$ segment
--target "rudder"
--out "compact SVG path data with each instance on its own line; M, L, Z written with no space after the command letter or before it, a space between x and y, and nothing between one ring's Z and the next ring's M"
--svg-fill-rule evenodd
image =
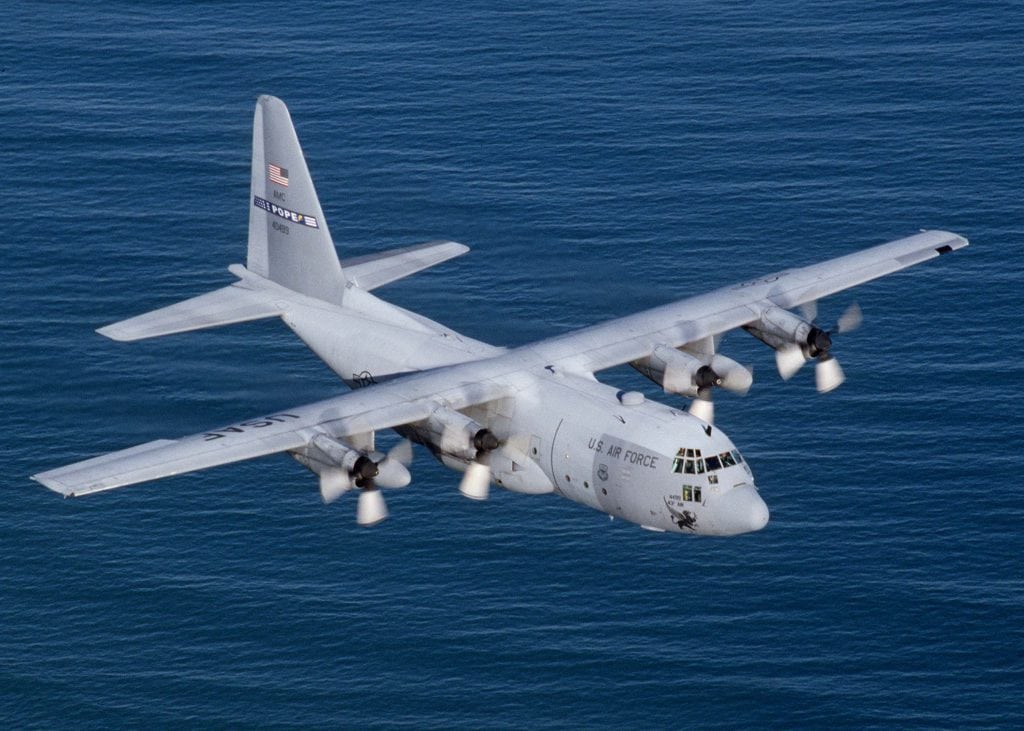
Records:
M346 281L287 107L279 98L263 94L258 99L254 116L249 228L247 269L295 291L340 305Z

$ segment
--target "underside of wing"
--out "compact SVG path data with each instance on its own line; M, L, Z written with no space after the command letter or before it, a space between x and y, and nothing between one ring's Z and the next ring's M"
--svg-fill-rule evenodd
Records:
M175 440L159 440L34 475L32 479L67 497L79 496L272 454L303 449L318 437L341 438L369 433L426 419L440 407L459 409L493 400L507 394L507 387L487 379L478 382L450 381L440 371L407 377L293 409L262 416Z

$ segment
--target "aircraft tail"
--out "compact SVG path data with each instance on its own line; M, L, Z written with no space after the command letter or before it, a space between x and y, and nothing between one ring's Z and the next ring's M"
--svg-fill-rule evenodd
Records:
M289 290L340 306L349 285L368 292L466 252L468 248L452 241L436 241L349 260L349 275L344 274L288 111L282 100L263 94L257 102L254 119L247 265L229 267L240 281L226 287L100 328L98 333L118 341L131 341L279 316L287 309L285 296L267 284L268 280Z
M263 94L258 98L254 117L247 269L294 291L340 305L346 281L287 107L279 98Z

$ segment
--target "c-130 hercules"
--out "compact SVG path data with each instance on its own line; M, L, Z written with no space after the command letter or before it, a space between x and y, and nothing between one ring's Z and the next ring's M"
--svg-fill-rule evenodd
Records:
M753 382L749 370L715 351L720 334L740 327L774 349L780 374L787 379L808 359L815 359L818 391L832 390L844 377L831 352L833 334L814 325L814 303L821 298L969 245L964 237L941 231L928 231L808 267L787 270L517 348L496 347L461 335L437 323L379 299L370 291L468 251L468 247L449 241L428 243L340 263L286 105L276 97L260 96L255 109L247 263L229 268L239 281L221 289L99 329L100 334L123 342L279 316L353 391L340 396L175 440L159 440L32 476L64 496L77 496L284 451L317 474L325 503L356 490L358 524L373 525L389 516L380 490L409 484L410 441L424 445L446 466L464 472L459 490L470 499L486 499L491 482L518 493L553 493L652 530L724 536L760 530L770 517L748 466L729 438L712 423L711 391L717 387L744 393ZM689 413L598 382L594 373L626 362L669 392L694 398ZM375 431L391 428L407 438L385 455L375 450ZM841 317L837 333L856 325L860 318L857 309Z

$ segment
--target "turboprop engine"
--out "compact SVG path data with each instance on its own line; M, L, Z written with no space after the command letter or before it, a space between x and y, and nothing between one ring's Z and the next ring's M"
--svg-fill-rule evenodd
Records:
M630 363L634 368L664 389L668 393L675 393L695 399L689 412L711 424L714 411L711 395L715 386L743 395L748 391L752 383L753 377L749 369L727 357L716 353L697 355L661 344L647 357Z
M319 434L302 450L293 453L294 458L317 474L320 479L320 491L324 503L331 503L353 488L360 490L357 508L357 522L364 526L375 525L388 517L388 509L379 488L403 488L412 481L406 465L411 461L411 445L407 442L401 442L385 454L371 450L360 450L325 434Z
M452 409L440 407L425 421L425 429L429 437L430 446L440 452L440 456L453 456L462 460L470 460L461 480L459 489L464 496L476 500L484 500L488 498L491 473L488 457L489 453L498 448L501 444L495 434L470 417Z
M812 303L808 307L810 314L808 320L780 307L770 307L764 311L759 319L743 326L745 330L775 350L777 367L782 378L787 380L793 376L809 358L817 359L815 371L817 391L822 392L832 391L846 379L837 360L831 355L832 335L856 329L862 320L859 307L853 305L842 315L833 331L826 331L812 323L817 306Z

